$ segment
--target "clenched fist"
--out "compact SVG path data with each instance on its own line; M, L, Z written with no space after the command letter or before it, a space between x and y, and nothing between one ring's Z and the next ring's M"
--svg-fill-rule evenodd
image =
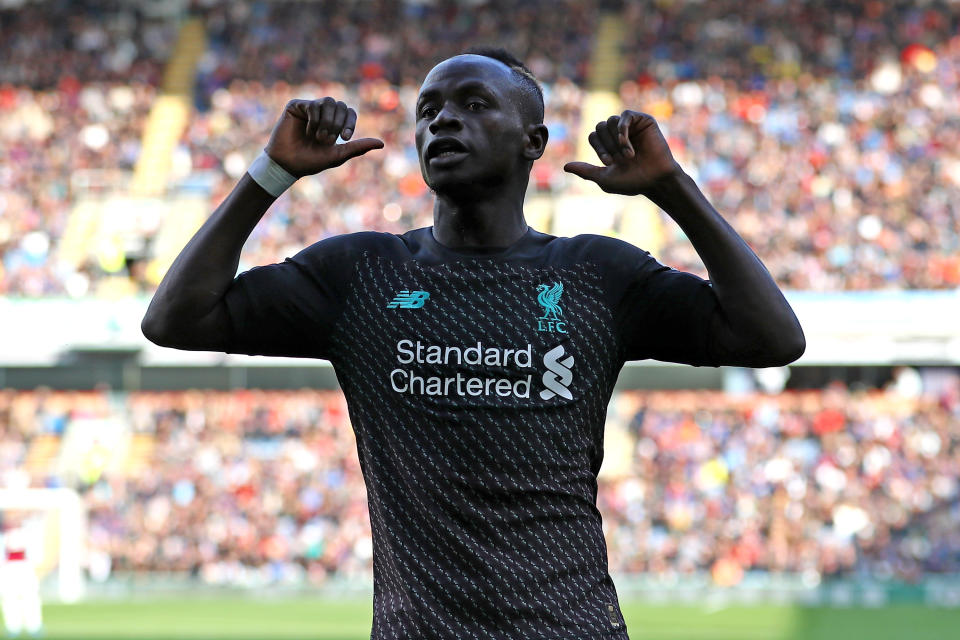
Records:
M682 171L673 157L668 145L653 117L647 114L628 110L597 124L595 131L589 135L588 139L604 166L597 166L582 162L567 163L564 167L565 171L594 182L605 192L629 195L647 194L662 179Z
M265 150L272 160L296 177L311 175L342 164L348 160L384 146L383 140L373 138L350 140L356 127L357 113L343 102L327 97L320 100L292 100L288 102L279 120L275 126ZM335 143L339 135L346 142L339 145Z

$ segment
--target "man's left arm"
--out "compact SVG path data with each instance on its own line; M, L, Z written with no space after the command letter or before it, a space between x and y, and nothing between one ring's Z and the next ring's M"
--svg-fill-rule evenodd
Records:
M710 328L712 350L718 364L757 367L781 366L797 360L805 349L805 338L798 320L776 283L755 253L709 202L695 183L676 163L655 120L650 115L628 110L597 125L589 140L604 166L596 166L581 162L567 163L564 170L598 184L605 192L629 195L645 195L664 210L678 223L697 251L708 271L713 290L718 300L719 314Z

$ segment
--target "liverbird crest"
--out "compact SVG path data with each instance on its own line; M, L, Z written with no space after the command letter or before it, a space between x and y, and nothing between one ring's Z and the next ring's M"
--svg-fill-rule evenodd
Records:
M563 293L563 283L557 282L550 285L542 284L538 285L538 303L544 307L544 313L541 319L550 319L559 320L562 310L559 305L560 299Z

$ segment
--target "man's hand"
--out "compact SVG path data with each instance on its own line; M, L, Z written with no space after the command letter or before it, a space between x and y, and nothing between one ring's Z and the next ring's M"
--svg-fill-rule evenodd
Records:
M594 182L605 192L629 195L648 194L660 180L682 171L671 153L669 147L653 117L647 114L626 110L619 116L611 116L608 120L598 123L595 131L590 134L588 139L604 166L600 167L583 162L569 162L564 167L565 171Z
M715 366L723 365L757 367L783 366L799 358L805 348L805 337L796 316L766 268L749 246L712 206L693 180L679 167L654 119L649 115L632 111L626 111L599 123L588 139L605 166L595 166L581 162L567 163L564 170L597 183L605 192L629 195L644 194L674 219L693 245L709 272L710 290L716 297L718 310L704 329L710 332L710 347L706 362ZM672 361L674 354L663 352L653 357Z
M350 141L356 127L357 113L343 102L327 97L320 100L292 100L288 102L279 120L275 126L265 150L272 160L296 177L311 175L342 164L348 160L384 146L383 141L375 138L366 138ZM338 136L348 142L336 144Z

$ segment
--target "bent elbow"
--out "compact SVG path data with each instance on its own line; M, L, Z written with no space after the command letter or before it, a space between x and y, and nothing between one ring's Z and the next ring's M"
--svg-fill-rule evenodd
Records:
M762 368L786 366L798 360L806 351L806 342L804 334L798 322L785 327L775 328L768 324L763 326L763 330L743 331L737 332L726 328L717 333L713 346L716 356L716 365Z
M804 334L799 327L793 332L786 336L782 336L768 351L770 359L768 364L763 365L768 367L789 365L799 359L804 353L806 349L806 342Z
M149 341L159 346L167 346L164 332L162 328L162 324L156 316L148 312L143 318L140 326L143 336Z
M141 321L141 332L147 340L161 347L188 350L225 351L228 320L224 309L219 305L205 315L186 314L158 305L149 308Z
M806 340L802 330L799 330L792 343L792 348L789 352L789 362L793 362L797 360L805 353L806 347Z

